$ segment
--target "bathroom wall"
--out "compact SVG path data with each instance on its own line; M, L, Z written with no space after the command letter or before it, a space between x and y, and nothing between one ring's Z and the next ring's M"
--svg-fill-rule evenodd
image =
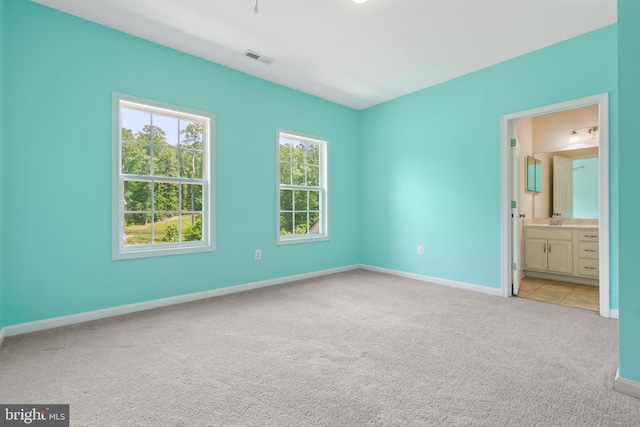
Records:
M574 129L598 125L599 121L599 109L597 105L593 105L539 116L533 118L533 149L534 153L552 152L588 147L587 146L597 146L597 141L587 141L587 129L583 129L579 130L579 135L585 140L578 143L572 144L569 142L570 132Z
M579 135L583 139L578 143L569 143L570 134L573 129L592 127L599 124L599 109L597 105L583 107L539 116L533 118L533 151L537 159L541 159L543 172L542 192L534 197L534 218L549 218L553 210L553 156L560 156L573 159L598 156L598 141L590 140L586 129L579 129ZM597 197L598 187L597 180L593 190ZM574 212L574 217L579 218Z

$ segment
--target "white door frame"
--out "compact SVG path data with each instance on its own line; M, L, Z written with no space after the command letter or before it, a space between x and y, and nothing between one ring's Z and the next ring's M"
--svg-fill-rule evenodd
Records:
M604 317L610 317L610 310L609 221L609 102L608 93L601 94L523 111L502 116L502 136L501 140L502 166L502 293L503 297L512 297L511 282L511 243L512 239L511 218L512 171L510 151L510 122L513 121L561 111L593 105L599 105L599 254L599 287L600 315Z

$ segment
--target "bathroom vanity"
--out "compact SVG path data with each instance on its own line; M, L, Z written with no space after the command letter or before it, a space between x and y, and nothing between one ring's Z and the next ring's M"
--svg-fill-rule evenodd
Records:
M599 230L597 225L559 225L531 224L524 226L524 264L525 276L542 278L597 286L599 281Z

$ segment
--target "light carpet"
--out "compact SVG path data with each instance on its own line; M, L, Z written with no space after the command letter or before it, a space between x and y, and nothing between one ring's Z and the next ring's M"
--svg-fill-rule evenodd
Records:
M70 403L72 426L378 426L395 425L542 426L640 426L640 400L612 391L617 365L618 321L599 317L596 312L515 298L507 299L359 270L26 335L8 338L0 350L0 403Z

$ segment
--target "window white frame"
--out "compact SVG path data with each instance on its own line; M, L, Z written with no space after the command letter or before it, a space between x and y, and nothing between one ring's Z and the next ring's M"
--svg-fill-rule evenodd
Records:
M215 165L215 115L212 113L114 92L112 97L112 259L116 260L215 251L215 175L212 171ZM128 175L122 173L122 116L121 112L122 108L136 109L150 114L159 114L163 116L203 123L202 135L202 178L163 177L150 175ZM201 184L203 188L202 203L202 240L157 244L125 245L124 218L125 213L124 200L124 184L126 180L149 181L153 189L153 183ZM153 156L149 161L153 163ZM151 198L153 204L153 192Z
M276 142L276 232L278 245L287 244L330 240L329 225L329 187L328 183L329 169L329 139L313 135L282 129L277 129ZM300 190L319 191L319 229L317 234L303 234L281 235L281 190ZM285 184L281 183L281 138L307 143L314 144L319 147L319 173L318 186L298 185L293 185L293 181L289 184ZM306 212L310 212L308 204ZM295 206L293 216L295 219Z

